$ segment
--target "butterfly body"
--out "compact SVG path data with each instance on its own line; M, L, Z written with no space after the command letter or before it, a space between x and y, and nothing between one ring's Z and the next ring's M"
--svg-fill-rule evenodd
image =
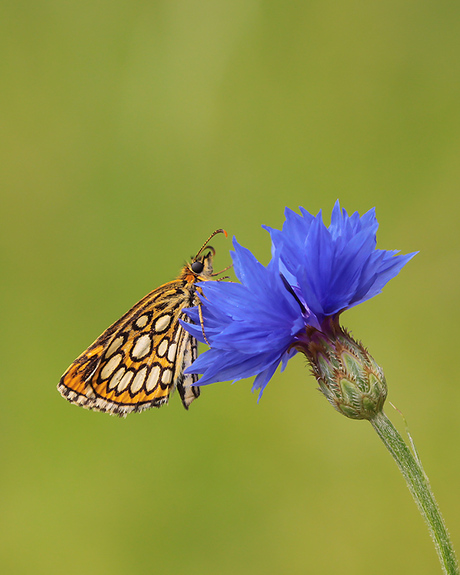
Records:
M184 266L178 278L159 287L148 294L112 325L84 352L75 360L61 378L58 389L67 400L85 408L123 416L167 403L172 392L177 388L185 408L201 393L199 387L193 385L199 377L194 374L185 375L184 370L197 358L197 341L181 326L179 319L190 321L182 309L199 305L196 282L209 280L213 275L212 261L215 251L206 242L192 261ZM211 250L203 254L205 248ZM224 232L218 229L215 233Z

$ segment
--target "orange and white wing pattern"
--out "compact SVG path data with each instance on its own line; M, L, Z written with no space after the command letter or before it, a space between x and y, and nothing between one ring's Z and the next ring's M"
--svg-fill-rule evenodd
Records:
M190 321L182 309L199 304L195 282L208 280L213 276L212 261L214 249L206 244L210 237L192 261L185 266L177 279L158 288L146 296L101 335L88 349L75 360L62 377L57 387L61 394L71 402L86 408L123 416L167 403L171 394L177 386L183 404L186 409L200 393L199 387L192 385L197 382L198 375L184 375L184 370L197 358L197 341L179 324L179 319ZM201 254L206 247L211 251ZM212 236L224 230L217 230Z

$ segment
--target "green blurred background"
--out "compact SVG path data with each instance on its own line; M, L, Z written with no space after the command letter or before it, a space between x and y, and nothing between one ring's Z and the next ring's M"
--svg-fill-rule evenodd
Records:
M427 530L393 461L368 423L348 420L338 415L318 392L303 359L298 355L283 374L277 373L258 405L249 381L209 386L186 413L175 396L169 406L120 419L70 406L55 390L66 367L110 324L150 290L173 277L213 230L222 226L266 263L269 258L269 238L260 225L282 226L284 207L324 210L327 220L337 197L350 213L376 207L380 223L379 248L421 252L380 296L344 314L343 322L386 370L390 399L405 414L456 546L460 550L459 380L458 376L460 164L460 3L446 0L361 2L269 1L3 0L0 6L0 110L2 363L0 569L6 574L305 574L431 574L441 572ZM231 241L221 236L214 240L217 268L228 265ZM405 425L389 404L386 411L402 431Z

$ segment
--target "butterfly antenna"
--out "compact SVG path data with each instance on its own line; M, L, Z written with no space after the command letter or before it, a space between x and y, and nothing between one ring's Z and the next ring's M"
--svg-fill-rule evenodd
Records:
M194 259L196 259L202 251L206 248L208 243L215 235L219 233L223 233L226 237L228 236L227 232L223 229L220 229L216 230L211 234L197 253ZM214 249L209 246L208 247L214 251Z

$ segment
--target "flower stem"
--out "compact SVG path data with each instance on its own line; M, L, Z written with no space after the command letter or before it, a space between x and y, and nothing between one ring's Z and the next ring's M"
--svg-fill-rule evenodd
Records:
M441 514L416 451L414 456L396 429L388 418L383 412L379 412L370 421L379 436L395 460L405 479L419 509L427 524L442 566L445 575L460 575L456 556Z

